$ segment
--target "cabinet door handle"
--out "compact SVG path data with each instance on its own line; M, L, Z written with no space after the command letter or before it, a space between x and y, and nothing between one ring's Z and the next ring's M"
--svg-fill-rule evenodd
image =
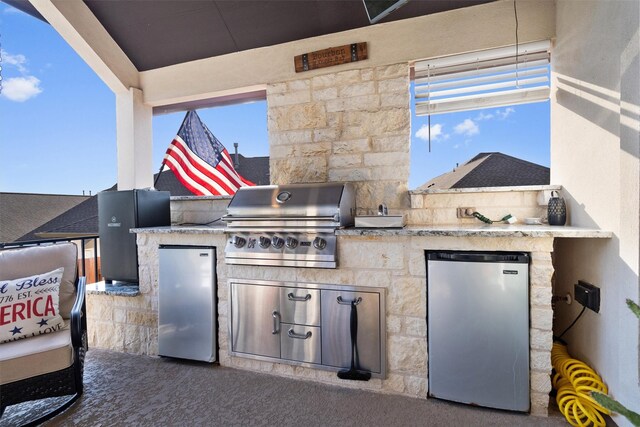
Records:
M272 313L273 323L273 327L272 334L274 334L274 335L279 333L280 321L280 314L276 311L274 310Z
M298 297L296 296L292 293L288 293L287 298L288 296L288 300L293 301L307 301L311 299L311 294L307 294L306 296L302 297Z
M307 331L305 335L300 334L296 334L293 329L294 328L290 328L287 333L289 337L297 339L307 339L311 337L312 336L312 332L311 331Z
M350 304L356 305L360 304L362 302L362 298L360 297L359 297L354 300L348 301L344 300L341 296L338 296L337 299L338 304L345 305L352 305Z

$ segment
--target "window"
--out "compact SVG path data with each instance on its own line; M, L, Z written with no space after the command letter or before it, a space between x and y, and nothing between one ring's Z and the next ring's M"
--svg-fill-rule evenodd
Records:
M410 188L453 188L549 184L549 41L515 46L425 60L415 63L415 79L412 83L412 154Z

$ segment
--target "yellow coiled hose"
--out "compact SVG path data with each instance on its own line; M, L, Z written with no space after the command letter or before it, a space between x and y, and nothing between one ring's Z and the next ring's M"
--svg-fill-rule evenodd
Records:
M600 377L586 364L569 356L566 346L557 342L553 344L551 355L553 367L556 373L553 377L552 383L557 392L556 401L561 412L573 427L605 427L606 423L602 414L611 414L608 410L600 405L591 397L590 392L595 391L607 394L607 388Z

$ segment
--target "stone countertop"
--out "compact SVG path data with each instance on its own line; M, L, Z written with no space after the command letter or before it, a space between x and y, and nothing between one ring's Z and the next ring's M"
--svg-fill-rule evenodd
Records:
M515 186L493 187L483 187L461 188L433 189L433 188L409 190L409 195L439 194L482 193L508 192L537 191L549 191L554 190L558 191L562 190L562 185L531 185L529 186Z
M614 233L593 228L569 226L564 226L505 224L477 225L457 225L409 226L402 228L348 228L336 230L335 234L339 236L439 236L464 237L508 237L517 238L522 237L545 238L611 238ZM165 227L137 228L131 230L132 233L177 234L210 234L219 235L225 233L225 226L221 224L216 226L186 225Z
M455 225L409 226L402 228L391 228L387 229L377 228L349 228L337 230L335 235L342 236L440 236L463 237L511 237L515 238L522 237L547 238L612 238L612 232L591 228L564 226L504 224L493 224L489 225Z
M115 296L134 297L140 295L139 286L136 284L116 282L112 284L108 284L104 281L99 282L86 285L86 293L90 295L108 295Z
M226 227L224 224L216 225L178 225L161 227L139 228L134 228L129 231L132 233L142 233L165 234L224 234Z

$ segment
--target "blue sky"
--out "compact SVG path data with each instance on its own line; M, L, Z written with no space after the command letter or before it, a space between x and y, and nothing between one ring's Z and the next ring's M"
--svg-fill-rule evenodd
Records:
M111 186L116 182L115 96L95 74L50 26L0 2L0 40L2 51L2 76L3 90L0 96L0 191L61 194L95 193ZM425 138L427 117L412 117L412 135L410 188L415 188L431 178L446 172L483 151L499 151L549 167L549 106L547 102L536 104L432 116L432 151L428 152ZM266 101L256 103L199 110L200 117L231 153L234 141L240 143L240 152L246 156L268 156ZM159 168L165 151L178 129L184 116L183 112L153 117L153 155L154 173Z
M410 188L416 188L432 178L450 171L456 167L456 163L462 164L482 152L496 151L549 167L550 152L549 135L550 131L549 110L549 102L547 102L436 115L431 116L431 152L428 151L428 120L426 116L412 117L412 135Z

